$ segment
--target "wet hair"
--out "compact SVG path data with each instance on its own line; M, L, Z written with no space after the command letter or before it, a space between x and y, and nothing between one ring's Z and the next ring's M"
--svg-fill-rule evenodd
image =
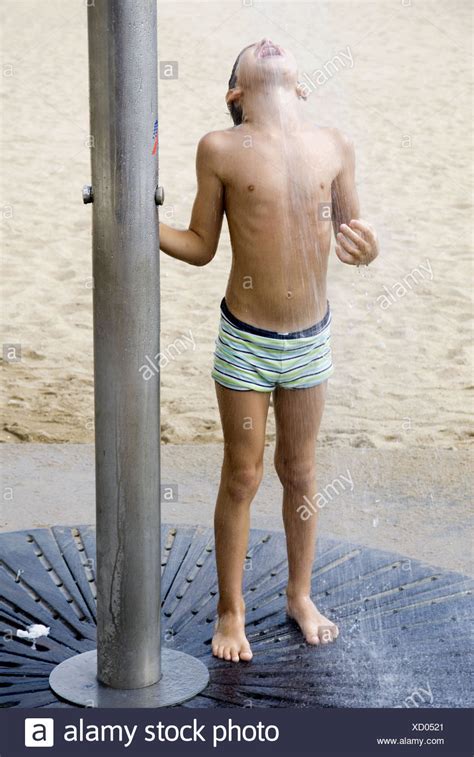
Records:
M243 116L242 107L237 103L231 101L227 106L235 126L243 123ZM233 89L237 83L237 70L240 59L243 53L249 48L254 46L255 42L241 50L234 63L228 85L228 89Z

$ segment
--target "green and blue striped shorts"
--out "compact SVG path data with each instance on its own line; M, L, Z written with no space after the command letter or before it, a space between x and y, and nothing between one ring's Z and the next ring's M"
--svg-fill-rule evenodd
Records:
M328 301L326 316L318 323L301 331L283 333L270 331L247 324L237 318L229 311L224 297L221 303L221 315L218 334L215 344L214 361L212 376L220 385L239 391L248 391L271 392L278 386L288 389L309 388L324 382L331 376L334 370L331 357L330 336L331 313Z

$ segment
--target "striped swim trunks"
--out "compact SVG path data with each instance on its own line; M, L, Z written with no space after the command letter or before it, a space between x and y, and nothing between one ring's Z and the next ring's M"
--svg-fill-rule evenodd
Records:
M328 303L326 315L320 322L302 331L282 333L265 330L245 323L231 314L224 297L221 303L221 315L218 334L215 344L214 361L212 376L217 382L225 387L239 391L252 390L262 392L269 392L280 386L287 389L306 388L315 386L327 380L334 371L331 358L330 335L331 311Z

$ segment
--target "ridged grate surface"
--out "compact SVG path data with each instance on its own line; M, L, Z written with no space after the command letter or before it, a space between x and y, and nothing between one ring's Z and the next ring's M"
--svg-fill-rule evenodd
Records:
M321 610L336 620L342 632L336 643L318 649L304 644L296 625L286 617L284 592L287 573L284 534L252 530L245 573L245 597L247 609L247 633L255 655L251 663L232 664L214 659L210 653L210 641L214 624L217 592L212 531L203 528L162 526L163 644L203 659L210 671L210 683L206 691L183 706L196 707L264 707L297 706L324 707L386 707L403 706L462 707L473 706L468 679L473 580L457 573L441 571L402 556L321 537L313 577L313 596ZM74 526L0 534L0 707L70 706L56 698L47 684L51 669L69 656L95 648L95 587L94 574L95 532L92 526ZM50 634L34 643L16 636L17 629L25 629L33 623L50 626Z

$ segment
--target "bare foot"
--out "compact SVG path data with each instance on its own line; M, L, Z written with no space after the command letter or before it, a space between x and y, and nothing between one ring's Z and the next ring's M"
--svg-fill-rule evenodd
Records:
M245 634L245 615L241 613L231 612L224 612L218 616L212 641L212 651L213 655L221 659L235 662L251 660L253 656L250 646Z
M299 626L307 642L314 645L325 644L334 641L339 634L339 630L336 625L320 613L312 601L310 597L299 597L287 598L287 612L290 617L294 619Z

